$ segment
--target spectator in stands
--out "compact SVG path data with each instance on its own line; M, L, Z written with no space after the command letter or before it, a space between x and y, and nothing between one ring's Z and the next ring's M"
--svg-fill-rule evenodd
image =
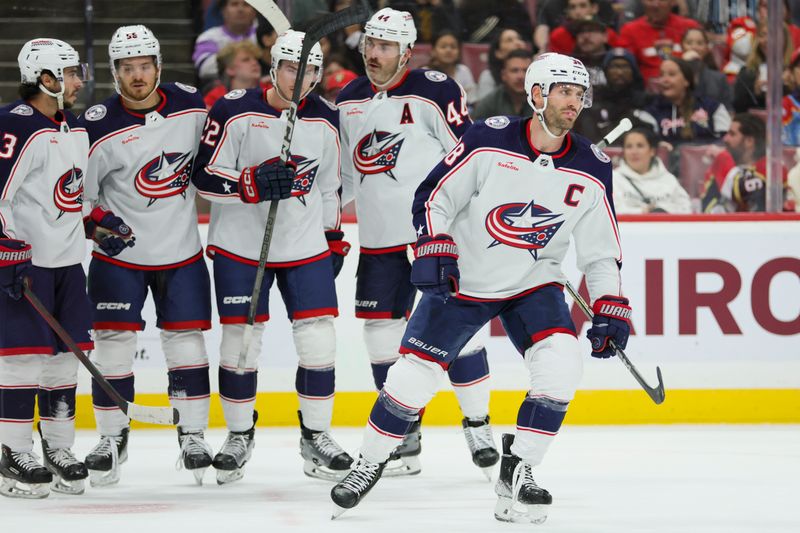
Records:
M497 115L532 116L532 109L528 104L524 84L525 75L528 67L532 61L532 57L530 53L524 50L513 50L505 57L501 71L501 85L484 98L479 101L472 114L473 119L483 119Z
M729 24L726 36L726 47L729 53L728 58L723 66L722 71L726 76L729 84L733 84L740 70L744 67L754 45L758 27L755 21L749 17L738 17Z
M730 115L725 107L716 100L710 98L695 96L694 73L688 63L675 57L671 57L662 61L660 68L661 75L659 79L660 93L646 110L655 120L657 131L663 140L673 145L688 142L709 142L717 139L727 132L731 122Z
M581 21L595 19L600 20L598 16L599 6L599 0L567 0L566 11L567 18L563 24L552 31L549 38L549 51L568 55L572 54L576 46L576 37L578 26ZM621 45L618 41L618 34L610 27L601 21L606 35L606 42L612 47Z
M653 97L644 91L643 80L634 56L625 48L614 48L604 55L603 68L608 84L595 90L592 107L583 110L577 120L575 127L576 131L594 141L601 139L618 124L620 120L627 117L636 125L646 125L654 130L656 126L654 119L648 114L642 112L650 103ZM645 124L639 116L651 121Z
M484 42L493 35L497 28L508 28L513 29L528 40L532 34L531 18L527 9L527 2L516 0L459 0L459 9L463 23L463 39L467 42Z
M784 21L787 25L787 30L791 38L791 44L790 48L793 49L800 47L800 28L793 23L791 14L792 12L789 0L783 0L783 7ZM768 0L758 0L758 10L757 21L765 23L767 22Z
M468 104L472 105L476 102L477 86L469 68L460 62L461 56L461 42L456 33L450 30L444 30L434 38L429 64L427 68L439 70L455 80L463 87L467 96Z
M261 68L259 61L261 50L255 43L246 40L231 43L222 48L216 55L218 70L221 74L218 84L205 94L204 101L208 110L220 98L230 91L237 89L248 89L258 87L261 79Z
M418 35L417 43L433 43L437 35L446 29L452 30L460 38L462 25L459 11L454 4L453 0L390 0L387 6L397 10L410 12L413 16Z
M556 51L549 48L551 33L556 29L565 24L570 15L575 19L579 18L577 14L573 16L568 10L568 0L540 0L537 5L536 27L533 36L534 45L540 50ZM596 14L609 28L616 28L617 16L615 9L615 3L609 0L597 0L598 10ZM561 42L555 46L564 46Z
M613 172L613 196L616 214L636 214L659 213L685 214L691 212L691 201L689 195L674 175L667 170L660 158L656 155L658 140L654 132L648 128L634 128L623 136L623 153L622 160Z
M696 21L671 13L676 0L642 0L646 15L626 24L621 28L620 35L626 42L626 46L634 53L645 80L646 88L650 79L659 77L659 68L662 61L676 53L681 53L680 41L683 35L690 28L700 27Z
M695 73L696 95L715 98L727 108L732 109L732 91L725 75L719 71L712 53L708 36L705 31L699 28L691 28L685 32L681 42L683 51L682 58L689 63Z
M335 102L340 91L350 82L358 78L358 74L348 69L341 68L329 74L326 72L325 78L323 82L324 86L324 91L323 96L330 102Z
M277 33L271 24L263 16L259 16L257 20L258 25L256 31L256 42L261 52L259 58L259 62L261 69L261 83L266 84L271 83L270 75L271 63L271 49L277 39Z
M501 72L504 59L509 52L526 48L526 44L515 29L505 28L498 31L495 36L490 45L488 56L488 68L481 73L479 77L476 100L480 100L496 89L501 82Z
M606 26L597 17L578 21L574 24L576 44L573 50L570 54L583 62L589 74L593 90L596 90L606 85L607 81L603 68L603 60L610 48Z
M733 109L738 113L745 112L750 109L766 109L766 90L768 85L766 56L768 44L768 30L766 20L758 23L758 31L755 45L752 49L744 67L738 74L733 87ZM787 28L784 24L783 28L785 45L783 54L784 60L784 66L788 66L793 50Z
M800 146L800 48L797 48L792 55L789 66L790 76L790 81L792 92L783 97L783 144L793 146Z
M244 40L256 41L256 11L244 0L216 0L223 17L223 25L212 28L202 33L197 39L192 57L201 84L205 84L218 78L216 55L219 50L228 43Z
M766 149L766 125L762 119L750 113L738 113L733 118L730 129L723 139L726 149L718 155L707 176L706 187L702 200L702 208L704 212L743 212L766 211L766 178L767 172ZM796 205L788 187L785 191L783 211L793 211ZM782 166L782 179L785 185L787 181L787 170Z

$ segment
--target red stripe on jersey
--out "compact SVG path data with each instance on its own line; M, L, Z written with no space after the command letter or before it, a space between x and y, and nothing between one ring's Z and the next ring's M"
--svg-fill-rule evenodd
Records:
M331 255L330 248L323 252L314 256L298 260L283 262L266 262L266 268L285 268L303 265L323 259ZM235 261L252 266L258 266L259 262L255 260L248 259L213 245L208 247L208 255L212 258L217 253Z
M202 258L203 254L203 250L201 250L191 257L185 260L171 264L161 265L140 265L119 260L96 252L92 252L93 258L119 266L133 270L152 271L156 271L172 269L182 267L193 263Z

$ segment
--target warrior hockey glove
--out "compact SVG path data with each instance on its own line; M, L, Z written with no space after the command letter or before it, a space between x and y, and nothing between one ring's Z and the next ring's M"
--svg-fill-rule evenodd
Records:
M325 234L331 254L333 265L334 277L337 277L343 265L345 256L349 253L351 246L349 242L343 240L344 238L344 232L337 230L327 230Z
M96 242L104 253L111 257L115 256L122 252L126 247L133 247L135 244L135 237L131 229L121 218L117 216L111 211L98 206L93 209L88 217L84 217L84 224L86 237Z
M31 266L31 259L32 255L31 246L23 241L19 240L2 238L0 241L0 288L14 300L18 300L22 297L23 291L23 282L26 270Z
M605 295L595 301L593 307L594 316L592 320L592 327L586 332L592 346L592 356L599 358L607 358L615 355L615 350L609 345L609 341L613 340L618 348L625 349L630 331L630 322L631 310L628 299L620 296Z
M280 159L244 169L240 175L239 190L240 197L244 203L256 203L286 199L290 197L296 173L295 174L296 165L290 161L283 163Z
M411 281L420 291L446 299L449 295L457 293L460 276L457 262L458 256L457 247L450 235L444 234L439 234L435 236L424 235L418 239L414 250L415 260L412 266Z

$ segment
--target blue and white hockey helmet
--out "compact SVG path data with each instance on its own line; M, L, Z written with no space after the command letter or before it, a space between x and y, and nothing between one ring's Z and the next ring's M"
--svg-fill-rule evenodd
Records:
M360 50L363 55L365 37L370 37L399 43L399 54L402 55L408 50L412 48L417 39L417 32L412 15L408 12L404 11L400 11L387 7L376 12L365 25L364 31L360 45Z
M552 85L561 83L577 85L584 88L583 107L588 109L592 104L592 89L588 72L581 60L565 55L556 53L544 53L535 58L528 68L525 77L525 90L531 103L531 91L536 84L541 87L543 97L547 99Z
M49 71L58 81L63 82L64 78L64 69L71 67L80 67L83 81L88 79L88 67L80 62L79 54L72 46L62 40L47 38L36 38L25 43L18 56L18 62L22 83L29 84L36 84L43 71Z

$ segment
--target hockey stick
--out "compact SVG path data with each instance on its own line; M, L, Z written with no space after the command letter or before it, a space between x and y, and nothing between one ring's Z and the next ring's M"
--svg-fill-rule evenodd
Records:
M365 0L359 0L355 4L320 20L310 26L303 40L303 46L296 76L292 100L289 110L280 156L282 163L288 161L290 156L289 152L293 136L299 102L301 97L303 81L305 77L306 63L312 47L323 37L352 25L364 23L370 16L372 12ZM270 245L277 216L279 201L271 201L261 248L260 256L243 336L241 348L237 365L236 374L243 375L247 366L247 356L252 340L256 313Z
M623 363L628 370L653 401L657 404L661 404L665 398L665 391L661 372L658 366L656 368L658 386L654 388L647 383L626 355L622 349L618 347L614 341L610 340L610 344L616 355ZM596 145L600 151L613 142L622 134L631 129L632 123L627 117L620 121L619 125L610 132ZM568 281L564 284L568 292L588 318L592 320L594 315L588 304L572 286Z
M279 35L290 29L290 23L283 13L273 0L246 0L255 10L265 17L275 30L276 34Z
M97 368L64 329L61 325L48 311L30 287L30 278L25 277L24 282L24 296L70 350L86 368L95 380L111 399L130 419L152 424L169 425L177 425L179 421L179 411L171 407L164 407L142 406L125 400L103 376Z

